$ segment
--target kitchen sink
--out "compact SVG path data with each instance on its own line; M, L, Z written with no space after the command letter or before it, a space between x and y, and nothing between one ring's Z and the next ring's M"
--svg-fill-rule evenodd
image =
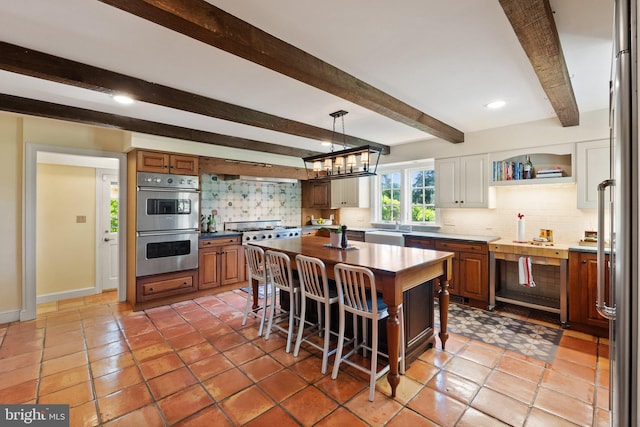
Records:
M404 237L402 233L406 233L406 231L400 230L379 230L375 231L369 231L365 232L365 242L387 244L399 246L404 246Z

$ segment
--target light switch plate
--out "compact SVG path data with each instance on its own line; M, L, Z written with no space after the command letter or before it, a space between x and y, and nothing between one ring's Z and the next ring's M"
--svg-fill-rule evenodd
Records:
M76 222L79 223L86 223L86 216L82 215L78 215L80 216L76 216Z

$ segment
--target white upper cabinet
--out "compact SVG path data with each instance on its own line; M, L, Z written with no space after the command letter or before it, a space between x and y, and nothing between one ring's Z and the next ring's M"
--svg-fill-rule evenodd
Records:
M359 178L353 178L339 179L331 181L331 208L345 208L349 207L358 208L368 208L370 203L370 181L369 177L363 177Z
M435 160L436 207L441 208L489 208L488 185L488 154L450 158L440 159Z
M598 140L596 141L582 142L576 144L577 167L577 206L579 209L592 208L597 208L597 185L610 177L610 153L609 149L610 145L609 140ZM607 190L605 202L609 201L608 192Z

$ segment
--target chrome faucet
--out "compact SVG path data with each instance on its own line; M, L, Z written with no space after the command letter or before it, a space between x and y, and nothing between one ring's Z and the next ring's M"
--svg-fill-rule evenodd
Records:
M396 221L395 224L395 230L399 230L400 229L400 225L399 221Z

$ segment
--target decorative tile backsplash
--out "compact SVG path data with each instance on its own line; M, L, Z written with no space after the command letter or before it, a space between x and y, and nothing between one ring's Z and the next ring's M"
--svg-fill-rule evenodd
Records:
M217 221L222 228L221 222L237 221L280 220L283 225L300 225L301 217L301 182L291 183L281 183L233 180L224 181L215 175L203 174L201 178L201 214L207 217L214 208L218 212Z

